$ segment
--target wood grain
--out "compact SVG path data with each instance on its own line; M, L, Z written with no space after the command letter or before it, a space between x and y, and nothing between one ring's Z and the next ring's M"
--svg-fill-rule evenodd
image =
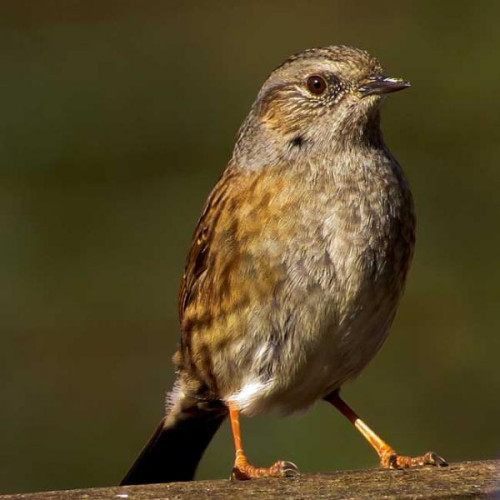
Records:
M138 486L99 488L10 495L0 496L0 500L80 500L127 499L132 500L147 499L193 500L216 499L284 499L288 500L305 499L423 499L500 498L500 460L455 463L446 468L421 468L405 470L390 470L376 469L357 471L344 471L316 474L306 474L290 479L273 479L242 482L233 482L226 480L200 481Z

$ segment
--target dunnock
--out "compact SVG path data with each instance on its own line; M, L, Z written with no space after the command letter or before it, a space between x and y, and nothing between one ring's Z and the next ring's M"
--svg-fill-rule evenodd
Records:
M293 475L297 470L293 463L281 461L266 469L251 466L242 447L239 414L251 416L273 410L286 414L309 407L320 398L330 402L351 421L378 452L382 466L445 465L444 460L432 452L416 458L401 456L379 438L339 396L341 385L359 374L382 346L396 312L413 253L415 224L412 198L404 172L384 143L380 127L380 107L384 95L410 87L408 82L386 76L377 60L362 50L341 45L303 51L284 62L268 77L240 130L230 162L209 197L195 231L180 292L181 343L174 357L178 378L168 398L165 418L121 484L191 480L204 450L226 416L230 416L236 451L232 477L236 479Z

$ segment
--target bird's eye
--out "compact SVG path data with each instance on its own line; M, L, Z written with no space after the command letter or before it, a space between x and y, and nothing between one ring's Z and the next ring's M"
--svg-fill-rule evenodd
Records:
M307 87L310 92L315 95L320 95L324 93L327 87L327 84L324 78L318 75L313 75L307 78Z

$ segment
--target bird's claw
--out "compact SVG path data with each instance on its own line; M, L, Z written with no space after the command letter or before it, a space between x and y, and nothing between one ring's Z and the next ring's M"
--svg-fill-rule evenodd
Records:
M300 474L298 467L292 462L288 461L281 461L277 463L280 464L281 472L282 470L283 477L292 477L296 476Z
M442 467L448 466L448 462L434 452L430 452L418 457L410 457L397 454L393 449L388 452L383 454L380 462L382 467L393 469L401 469L420 466L428 466L426 465Z
M232 480L245 480L261 478L275 478L293 477L298 475L299 471L297 467L294 463L287 461L279 461L267 468L259 468L247 463L238 464L234 466L230 478Z

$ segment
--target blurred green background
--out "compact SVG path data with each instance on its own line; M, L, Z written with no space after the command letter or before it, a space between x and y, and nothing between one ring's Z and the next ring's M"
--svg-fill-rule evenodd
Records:
M267 74L290 54L307 47L341 43L363 47L378 57L392 75L410 79L414 88L388 100L384 116L385 138L410 177L418 216L418 244L405 298L387 344L359 380L345 388L344 397L398 450L415 455L433 448L451 461L500 456L499 285L499 111L500 66L499 3L435 1L200 2L40 0L0 4L0 207L0 316L0 492L9 492L117 484L162 416L164 393L173 380L171 357L178 339L177 292L191 235L204 200L229 158L237 129ZM319 404L307 414L289 418L261 417L242 422L251 459L262 465L283 457L295 462L305 471L376 467L377 457L346 420L325 404ZM232 442L227 424L221 429L200 466L199 478L228 477L232 462Z

